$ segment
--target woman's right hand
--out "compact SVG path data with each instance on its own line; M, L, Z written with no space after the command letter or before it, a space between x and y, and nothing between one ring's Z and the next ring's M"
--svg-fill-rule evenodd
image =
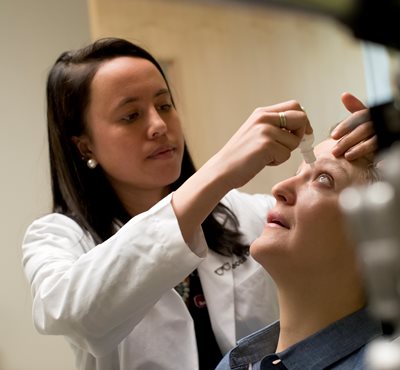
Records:
M226 185L229 189L236 188L243 186L267 165L273 166L278 165L286 161L290 156L292 151L297 148L305 132L312 133L312 129L306 114L303 110L301 106L297 101L292 100L286 102L266 107L257 108L224 146L205 166L211 165L220 167L219 173L225 176ZM286 128L280 128L281 124L280 112L284 113L286 120Z
M312 133L312 129L306 114L297 101L288 101L275 105L256 109L245 122L224 146L177 190L173 193L172 204L184 239L189 243L197 229L226 193L235 188L243 186L267 165L275 166L287 160L290 156L291 151L297 148L304 133ZM279 115L283 111L285 120ZM284 120L285 128L281 127Z

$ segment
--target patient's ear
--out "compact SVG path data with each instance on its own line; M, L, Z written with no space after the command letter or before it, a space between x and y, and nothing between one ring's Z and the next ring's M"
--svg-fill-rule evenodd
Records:
M73 142L82 158L86 159L92 157L91 145L90 144L89 138L85 135L80 135L82 136L74 136L71 138L72 142Z

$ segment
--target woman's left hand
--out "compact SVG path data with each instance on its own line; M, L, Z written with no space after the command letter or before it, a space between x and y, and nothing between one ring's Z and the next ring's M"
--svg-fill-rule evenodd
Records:
M332 152L336 157L343 155L347 160L351 161L364 156L373 156L377 148L377 138L373 128L373 124L371 120L369 110L360 100L350 93L343 93L341 98L342 102L348 111L352 114L341 122L333 131L330 136L334 139L339 140Z

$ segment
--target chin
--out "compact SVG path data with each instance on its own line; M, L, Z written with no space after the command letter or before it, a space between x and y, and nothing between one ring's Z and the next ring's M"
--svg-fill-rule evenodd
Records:
M161 182L165 185L169 185L173 183L178 180L181 174L181 167L177 165L178 166L165 166L154 174L154 178L158 178L160 182Z
M168 174L168 184L166 185L170 185L176 182L179 178L181 174L180 167L179 169L175 171Z
M262 236L261 236L255 240L250 246L250 252L251 256L257 260L257 259L267 255L273 251L273 250L279 248L273 244L276 244L271 242L270 238L266 239Z
M250 255L259 263L265 267L268 264L262 261L269 261L274 260L275 257L281 258L288 254L287 244L282 237L271 237L271 235L265 236L262 235L254 241L250 246Z

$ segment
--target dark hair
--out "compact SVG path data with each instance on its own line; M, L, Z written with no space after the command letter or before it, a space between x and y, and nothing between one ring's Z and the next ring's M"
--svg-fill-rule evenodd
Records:
M68 51L61 54L49 72L47 83L47 111L50 165L53 200L53 211L64 214L73 219L93 236L96 244L106 240L116 231L115 222L127 223L130 217L99 165L96 169L89 170L72 140L72 136L79 136L85 132L85 114L89 103L91 82L102 63L113 58L124 56L138 57L149 60L160 72L169 88L167 79L160 65L152 55L142 48L126 40L115 38L104 38L76 51ZM211 249L223 255L242 255L248 251L248 245L242 244L238 221L235 215L220 202L202 224L206 240ZM174 191L195 172L195 167L185 144L180 177L169 188Z

